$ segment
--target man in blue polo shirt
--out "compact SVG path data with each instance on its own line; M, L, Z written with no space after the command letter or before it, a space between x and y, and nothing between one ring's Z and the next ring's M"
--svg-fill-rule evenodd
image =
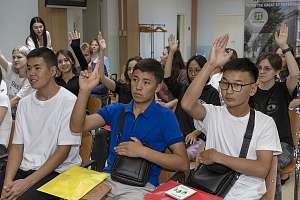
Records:
M119 103L109 105L98 110L96 114L85 116L85 110L91 90L98 84L99 76L99 66L104 63L102 58L93 72L85 71L81 73L79 82L80 86L80 91L71 116L70 127L72 131L78 133L98 128L104 125L105 123L110 125L112 129L108 160L104 171L111 173L112 166L117 154L132 157L139 157L147 160L153 163L148 183L143 187L137 187L124 184L114 181L109 178L107 181L112 187L111 191L108 195L106 199L128 199L132 200L137 199L142 199L146 193L153 190L159 183L158 179L161 167L172 170L181 171L187 171L189 166L185 147L182 134L175 116L172 111L156 103L154 99L155 94L160 88L160 84L164 76L160 63L153 59L143 59L135 66L131 83L131 89L133 100L127 105ZM120 143L117 142L117 132L119 120L119 114L124 108L125 116L124 126ZM163 153L168 148L173 152L170 154ZM143 145L147 143L147 147Z

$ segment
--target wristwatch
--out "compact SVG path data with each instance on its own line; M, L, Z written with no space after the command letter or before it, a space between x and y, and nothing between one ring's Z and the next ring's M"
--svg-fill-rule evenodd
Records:
M292 47L288 47L288 48L282 50L282 53L285 54L289 51L292 51Z

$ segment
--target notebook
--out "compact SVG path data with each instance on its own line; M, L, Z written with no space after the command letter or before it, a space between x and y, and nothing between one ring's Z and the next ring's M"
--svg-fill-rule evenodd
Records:
M171 180L167 182L162 184L159 186L152 192L145 195L144 200L172 200L176 199L166 194L167 191L181 184ZM188 187L191 189L195 190L196 192L190 196L185 199L188 200L221 200L224 198L217 196L204 192L203 191Z

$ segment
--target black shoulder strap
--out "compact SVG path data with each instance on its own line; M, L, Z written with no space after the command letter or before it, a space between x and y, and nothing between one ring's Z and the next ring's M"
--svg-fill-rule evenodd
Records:
M254 127L255 117L255 113L254 109L250 108L250 114L246 130L244 137L243 142L240 153L239 157L242 158L246 158L248 151L250 143L252 138Z
M118 128L118 143L120 143L121 139L122 131L124 126L125 118L125 107L122 107L122 108L119 115Z

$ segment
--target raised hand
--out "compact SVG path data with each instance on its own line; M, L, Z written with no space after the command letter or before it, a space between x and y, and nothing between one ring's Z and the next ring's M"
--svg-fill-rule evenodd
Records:
M76 32L70 32L68 33L69 37L69 40L73 40L80 39L80 32L74 31Z
M175 52L178 48L178 40L176 40L174 35L173 34L169 34L171 35L168 37L168 46L169 44L170 51Z
M98 38L98 42L100 46L100 50L104 51L106 47L106 43L105 40L104 40L101 32L99 32L98 35L97 40Z
M226 62L230 60L230 58L232 55L232 51L228 52L225 51L226 46L228 42L229 38L228 34L227 34L220 36L214 41L208 62L211 65L215 67L222 67Z
M282 24L280 28L279 32L275 32L275 41L278 46L282 49L284 49L288 48L287 39L288 41L288 28L287 24Z
M79 79L79 82L80 90L90 91L96 87L99 83L100 79L100 73L99 75L100 67L100 63L98 62L95 67L93 71L90 70L92 69L81 71Z

